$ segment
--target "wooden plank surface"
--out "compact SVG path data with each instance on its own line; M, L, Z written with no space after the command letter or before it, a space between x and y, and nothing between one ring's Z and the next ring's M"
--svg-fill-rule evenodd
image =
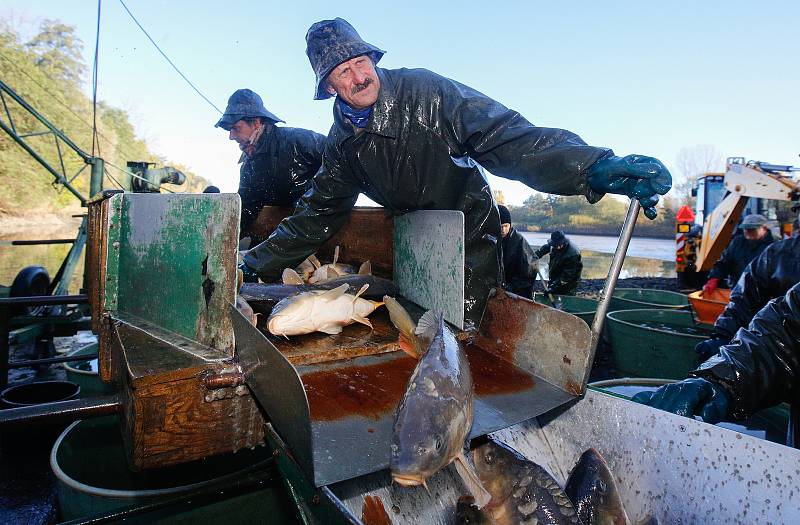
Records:
M394 259L393 242L394 221L384 208L356 207L352 211L348 220L339 232L323 245L317 253L317 257L324 263L332 262L335 247L340 245L340 262L357 266L370 259L373 269L373 274L391 279ZM252 234L265 239L275 230L282 219L292 214L293 210L289 208L267 206L263 208L259 216L251 227Z

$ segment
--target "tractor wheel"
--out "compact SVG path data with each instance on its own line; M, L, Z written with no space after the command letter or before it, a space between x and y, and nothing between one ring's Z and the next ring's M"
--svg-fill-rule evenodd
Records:
M40 266L28 266L20 271L15 278L10 289L9 297L18 297L41 296L49 294L50 280L49 275L46 269ZM46 308L42 306L34 306L28 307L20 306L16 306L12 308L11 315L38 315Z

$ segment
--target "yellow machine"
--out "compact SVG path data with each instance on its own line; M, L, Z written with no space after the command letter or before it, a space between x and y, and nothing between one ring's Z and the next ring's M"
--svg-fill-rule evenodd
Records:
M678 223L676 230L676 267L679 277L684 284L695 287L699 286L701 279L694 278L711 269L729 242L745 210L749 213L761 213L779 226L781 238L791 236L794 217L790 212L791 203L797 201L800 196L800 183L788 174L800 169L786 165L777 165L756 161L745 162L744 157L731 157L727 159L726 173L708 173L699 178L695 193L697 200L693 223L695 227L691 228L685 216ZM702 235L698 230L697 226L702 226Z

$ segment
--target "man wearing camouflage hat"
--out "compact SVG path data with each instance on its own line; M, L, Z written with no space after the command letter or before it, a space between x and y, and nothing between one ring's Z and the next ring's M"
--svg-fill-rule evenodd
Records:
M307 54L316 76L315 99L325 99L335 95L334 123L326 141L323 166L312 184L312 190L299 202L297 214L284 220L270 238L244 256L245 265L265 277L276 276L281 269L295 265L340 229L361 191L395 215L420 209L459 210L465 213L465 319L474 326L480 322L489 292L499 284L501 275L499 215L481 165L496 175L520 181L537 190L556 194L583 195L593 203L609 192L626 194L641 201L647 215L654 218L657 198L671 187L671 176L658 160L642 156L615 157L610 149L589 146L569 131L536 127L518 114L472 88L423 69L389 70L375 67L385 52L363 40L349 23L340 18L313 23L306 36Z
M743 218L741 225L742 234L734 237L723 252L720 258L714 265L709 274L709 278L703 289L704 293L710 294L718 287L721 281L727 289L735 286L746 266L766 249L775 239L766 224L767 220L762 214L749 214Z
M215 125L229 132L229 139L237 142L242 153L240 159L240 180L238 192L242 201L240 237L253 236L250 228L264 206L294 206L298 200L308 189L321 164L325 137L310 130L275 126L279 122L285 122L265 108L260 96L249 89L239 89L230 96L225 113Z

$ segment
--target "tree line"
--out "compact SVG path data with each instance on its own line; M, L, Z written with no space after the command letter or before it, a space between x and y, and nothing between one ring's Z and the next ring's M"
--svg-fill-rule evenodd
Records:
M44 20L33 37L26 40L6 21L0 21L0 78L24 99L31 106L87 153L92 153L92 100L83 91L88 69L82 58L83 42L76 36L74 27L52 20ZM53 184L53 177L14 141L0 130L0 188L0 214L28 215L37 212L63 212L78 206L78 201L62 187ZM144 161L173 166L188 175L185 185L169 187L176 192L200 192L209 182L150 150L147 144L138 137L127 113L102 101L98 101L96 115L95 154L107 161L108 176L104 181L104 188L115 188L114 179L120 175L110 164L124 168L127 161ZM20 133L44 130L42 126L13 101L6 98L0 108L0 120L8 124L11 119ZM60 166L57 147L52 135L32 136L27 139L53 166ZM84 164L82 159L61 145L66 174L76 174ZM71 182L81 193L88 196L90 171L87 167Z
M610 235L618 236L627 211L628 204L609 196L605 197L597 203L591 204L582 196L563 196L544 194L535 194L524 201L523 206L509 206L514 226L519 230L551 232L555 230L560 230L568 234ZM659 208L659 214L656 219L651 221L640 214L635 231L637 236L672 238L675 232L675 216L676 210L672 207Z

